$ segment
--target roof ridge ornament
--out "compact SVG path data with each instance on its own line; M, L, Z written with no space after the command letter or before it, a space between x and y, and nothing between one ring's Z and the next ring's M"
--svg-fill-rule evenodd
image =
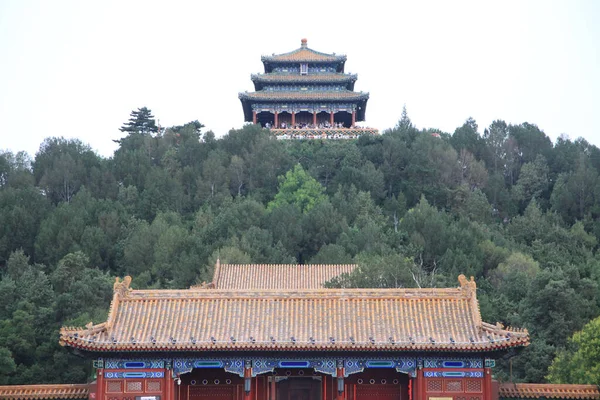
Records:
M458 278L461 288L467 295L467 297L472 298L476 296L476 283L473 276L470 277L470 280L467 280L466 276L464 274L460 274Z
M305 38L301 39L301 48L307 48L307 40L308 39Z
M121 297L125 297L129 291L131 291L130 285L132 280L131 276L125 276L122 281L121 281L119 277L115 277L115 282L113 286L113 290L116 295L118 293Z

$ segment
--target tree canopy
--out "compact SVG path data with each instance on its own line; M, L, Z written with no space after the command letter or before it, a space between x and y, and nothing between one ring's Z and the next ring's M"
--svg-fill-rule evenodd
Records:
M475 276L483 321L528 328L533 343L519 353L502 356L494 373L498 379L507 379L511 363L514 380L528 382L557 381L558 371L572 370L571 382L598 383L594 368L578 369L595 363L598 317L600 313L600 177L600 150L584 140L561 137L553 144L540 128L528 122L515 125L498 120L482 128L470 117L452 133L416 129L404 108L399 124L378 136L364 136L356 140L280 140L254 124L235 129L218 139L197 120L159 130L148 107L134 110L121 130L127 133L110 159L98 156L89 146L76 139L46 138L34 158L24 153L0 152L0 383L83 382L91 372L91 365L57 345L59 326L105 321L115 276L132 275L135 288L182 288L211 279L216 258L234 263L357 263L360 267L352 274L329 282L329 286L358 287L454 287L459 274Z

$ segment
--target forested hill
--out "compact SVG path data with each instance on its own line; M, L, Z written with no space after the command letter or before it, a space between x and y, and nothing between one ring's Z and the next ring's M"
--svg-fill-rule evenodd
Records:
M458 274L475 275L483 320L529 329L533 343L518 355L507 354L495 369L496 377L507 380L509 355L515 380L541 382L546 379L579 381L592 379L576 372L585 366L588 344L599 337L600 321L587 327L588 335L571 336L600 314L600 261L597 252L600 229L600 150L584 140L558 139L555 144L533 124L510 125L497 120L481 132L471 118L451 134L430 130L416 130L405 112L397 126L378 136L349 141L281 141L251 124L217 139L197 121L159 131L148 109L139 109L122 128L126 134L112 158L104 159L78 140L47 138L33 159L23 153L0 152L0 384L82 382L91 376L91 364L58 346L58 330L61 325L80 326L105 320L115 276L132 275L134 288L183 288L209 279L217 257L224 263L359 263L358 272L331 285L386 287L456 287ZM552 372L547 370L558 353Z

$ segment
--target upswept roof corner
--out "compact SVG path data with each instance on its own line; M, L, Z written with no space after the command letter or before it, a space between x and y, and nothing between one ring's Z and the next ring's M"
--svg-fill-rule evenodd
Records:
M492 351L529 344L529 336L526 330L516 330L482 322L476 303L475 284L463 277L459 288L431 289L237 289L183 290L130 290L128 277L115 286L115 295L107 322L82 328L63 328L60 332L60 345L98 352L143 351L295 350L302 351Z

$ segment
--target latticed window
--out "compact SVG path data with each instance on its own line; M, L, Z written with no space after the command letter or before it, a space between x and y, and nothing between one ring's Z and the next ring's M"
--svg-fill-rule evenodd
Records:
M430 392L442 392L442 381L440 380L428 380L427 383L427 391Z
M146 391L149 392L160 392L161 390L161 382L159 381L148 381L146 387Z
M140 381L127 381L126 384L126 392L142 392L142 382Z
M121 393L123 392L122 387L122 381L107 381L106 389L107 393Z
M445 386L445 391L448 392L462 392L463 390L462 385L462 381L458 380L447 380Z
M481 400L481 397L477 396L473 396L475 397L470 397L469 400Z
M480 380L468 380L466 383L466 392L474 392L478 393L482 391L482 381Z
M300 71L301 75L307 75L308 73L308 65L307 63L304 63L300 64Z

